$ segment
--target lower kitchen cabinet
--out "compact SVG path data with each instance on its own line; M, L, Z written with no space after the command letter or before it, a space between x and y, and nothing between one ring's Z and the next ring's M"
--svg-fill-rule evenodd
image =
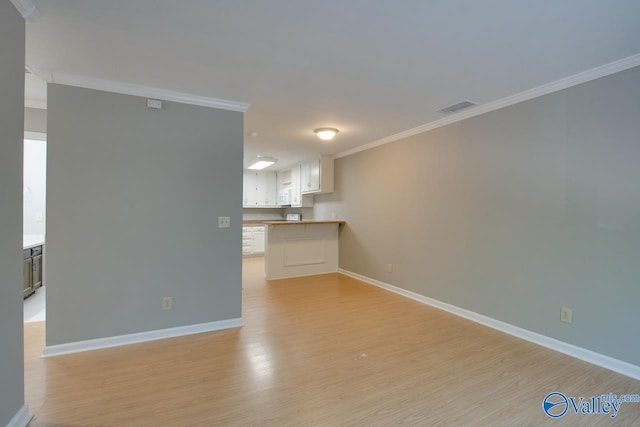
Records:
M243 226L243 239L242 241L243 255L250 255L263 254L265 247L265 231L264 226Z
M42 271L43 261L42 246L40 246L32 249L32 282L34 290L35 290L42 286L43 282L43 278Z
M34 293L33 283L32 276L32 264L31 249L26 249L23 253L23 297L25 298L29 296Z
M23 250L23 297L26 298L34 293L37 289L43 285L43 253L42 246L38 246Z

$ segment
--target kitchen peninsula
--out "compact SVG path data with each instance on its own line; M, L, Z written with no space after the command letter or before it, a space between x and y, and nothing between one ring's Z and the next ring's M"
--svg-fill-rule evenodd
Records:
M344 223L344 221L331 220L333 221L265 221L265 271L267 280L305 276L309 275L329 273L338 271L338 241L340 228Z

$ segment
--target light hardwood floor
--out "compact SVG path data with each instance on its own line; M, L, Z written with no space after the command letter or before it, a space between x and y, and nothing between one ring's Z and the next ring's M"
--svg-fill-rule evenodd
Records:
M334 426L351 425L374 426L410 425L427 426L538 426L542 425L619 426L640 425L640 403L624 403L615 421L604 415L576 415L571 412L556 421L543 414L542 399L555 390L570 396L596 396L608 393L640 393L640 382L507 335L338 274L265 282L262 258L248 258L244 265L243 316L245 327L46 359L39 358L43 347L44 322L25 324L25 367L26 401L35 417L30 427L113 426Z

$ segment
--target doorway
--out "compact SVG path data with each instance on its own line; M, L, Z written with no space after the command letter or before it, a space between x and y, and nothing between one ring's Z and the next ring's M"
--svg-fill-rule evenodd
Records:
M46 320L46 291L44 277L44 254L46 234L46 166L47 148L46 135L30 133L24 138L23 179L23 235L24 267L24 300L23 317L25 323Z

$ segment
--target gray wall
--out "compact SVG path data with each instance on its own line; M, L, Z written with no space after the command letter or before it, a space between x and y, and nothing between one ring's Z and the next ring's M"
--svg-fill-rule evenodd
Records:
M163 110L147 109L145 98L51 84L48 89L47 250L47 345L51 345L236 318L241 317L241 261L243 121L242 113L163 101ZM232 228L217 229L217 216L231 216ZM173 297L173 310L162 311L161 302L164 296Z
M24 91L25 23L10 1L4 0L0 2L0 77L0 152L0 403L0 425L5 426L24 404L24 387L22 305L22 182Z
M47 110L41 109L25 107L24 112L24 130L27 131L45 133L47 132Z
M640 366L640 282L640 67L336 160L336 193L316 197L315 218L329 218L334 211L347 221L340 240L340 267L426 296ZM573 325L559 322L560 306L573 308ZM394 264L393 274L385 271L388 263Z

